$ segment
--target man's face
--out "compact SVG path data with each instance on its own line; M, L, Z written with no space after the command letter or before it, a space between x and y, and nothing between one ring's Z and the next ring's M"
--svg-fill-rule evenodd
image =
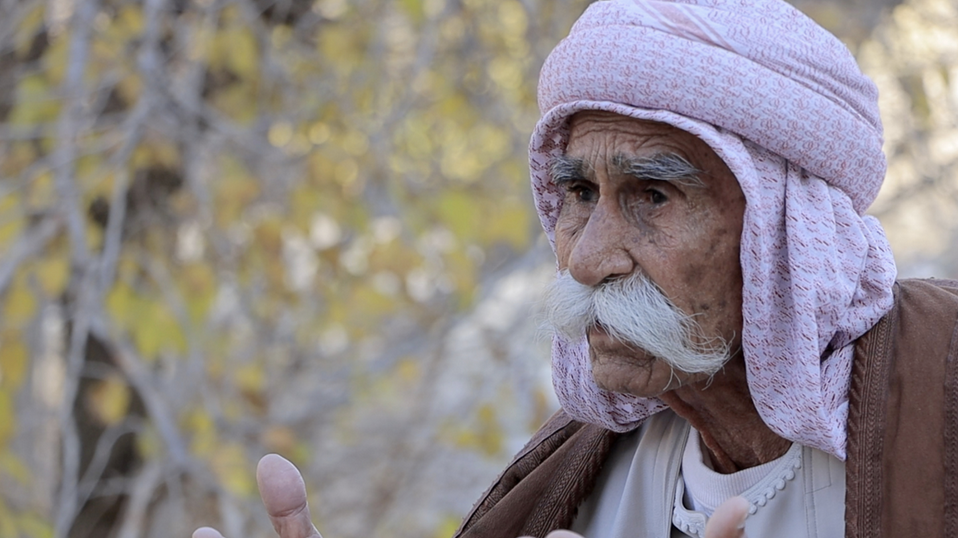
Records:
M606 112L588 111L573 115L568 147L553 179L566 193L556 226L555 240L559 266L580 283L590 287L640 272L654 282L674 305L697 322L706 337L723 337L733 353L740 353L742 326L742 278L739 254L745 198L732 172L707 144L691 134L662 123L638 120ZM595 382L604 389L652 398L683 385L706 381L708 375L679 372L647 352L612 338L600 325L587 331ZM670 177L676 155L698 170L694 178Z

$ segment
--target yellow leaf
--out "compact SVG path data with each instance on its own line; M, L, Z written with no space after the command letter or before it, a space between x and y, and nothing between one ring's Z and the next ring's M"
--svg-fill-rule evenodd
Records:
M16 207L10 207L17 203L17 201L14 196L8 196L6 200L0 201L0 247L10 246L15 240L19 238L23 230L25 221L21 211Z
M181 161L181 156L179 148L173 141L166 139L152 138L149 144L145 144L136 148L131 158L131 169L137 169L154 167L158 166L173 169L179 168Z
M56 194L53 182L53 176L50 170L46 169L44 172L38 173L29 186L29 193L27 200L30 206L40 208L44 208L54 203L56 199Z
M140 96L143 86L143 80L135 73L129 73L117 83L117 90L123 99L128 103L134 103Z
M254 240L255 244L271 255L276 256L281 255L283 244L282 234L284 225L283 220L278 216L269 216L261 221L254 231Z
M444 427L443 437L448 438L456 445L463 448L478 450L485 455L492 456L499 454L502 450L504 439L504 433L496 415L495 407L491 404L485 403L477 411L476 424L467 426L460 424L450 424Z
M15 331L6 331L0 341L0 386L15 389L20 387L26 373L29 362L29 356L27 348L20 337L19 333Z
M31 513L20 514L18 521L18 525L21 530L21 536L27 536L31 538L53 538L54 534L54 530L51 523L38 515Z
M257 41L252 28L241 26L236 26L227 30L219 32L214 39L214 50L210 58L211 67L218 67L222 63L237 75L244 79L254 79L258 73L259 54Z
M528 18L525 10L521 4L515 0L504 0L499 3L498 14L499 21L505 35L520 35L525 34L528 22Z
M40 4L35 7L24 17L19 22L15 30L14 39L15 48L20 56L25 56L33 42L35 36L41 31L44 20L44 13L45 9L43 4Z
M420 22L424 16L423 0L402 0L400 4L413 21Z
M16 429L16 415L12 399L9 391L0 387L0 447L5 447Z
M42 59L43 70L47 75L50 85L57 88L63 81L67 67L71 63L68 61L71 32L64 31L52 38L50 45Z
M85 229L85 240L86 238L88 248L93 251L99 251L102 246L104 233L104 229L91 221L87 221Z
M152 426L148 425L135 437L137 452L144 460L156 458L160 454L161 441L155 430Z
M20 278L17 278L8 291L3 313L3 319L7 324L14 325L19 325L28 321L33 317L36 311L36 299Z
M54 121L59 115L61 101L55 98L51 91L51 87L46 77L41 74L31 74L22 77L17 83L16 96L16 103L9 117L9 121L12 125L21 126L33 126Z
M370 284L356 286L349 301L351 318L348 324L353 327L371 323L377 326L381 317L394 311L398 305L395 300L383 294Z
M479 447L485 454L491 456L497 454L501 451L504 439L504 435L501 427L498 421L495 408L490 404L483 404L478 411L478 423Z
M233 158L226 156L221 159L221 170L214 187L214 193L216 220L216 224L221 227L226 228L233 226L247 206L258 198L260 191L260 182L251 176L242 163Z
M202 409L195 409L186 415L185 428L192 433L191 446L191 451L198 456L206 456L212 453L218 444L217 435L214 422L211 416Z
M8 451L0 451L0 469L7 475L13 478L22 485L29 485L33 482L30 470L16 455Z
M531 214L525 205L516 200L509 200L497 207L492 217L485 222L481 230L481 235L486 245L492 245L498 242L505 242L518 251L522 251L526 248L532 236L530 219Z
M166 351L181 353L186 349L186 340L181 327L166 305L162 302L144 301L138 311L141 315L133 320L129 328L138 350L145 359L152 360L161 352Z
M395 367L394 372L396 380L411 384L419 379L421 375L421 367L419 361L416 357L407 357L400 360Z
M212 470L226 490L238 496L243 497L249 496L255 493L256 489L252 474L253 467L246 457L243 446L238 443L229 443L220 446L215 452L211 461Z
M311 460L311 459L315 454L315 446L308 442L298 442L289 453L288 458L291 461L295 462L297 466L304 465Z
M446 273L453 283L453 288L459 295L460 301L460 307L464 308L470 305L477 286L477 269L475 259L470 257L467 251L462 249L457 249L446 255L443 260L446 267Z
M178 281L186 299L190 320L194 323L199 323L204 319L215 296L216 288L216 278L212 267L205 263L190 263L182 267Z
M247 127L251 126L258 117L258 101L255 89L255 81L245 81L233 84L213 94L212 103L214 107L235 122Z
M254 364L246 364L235 369L234 376L237 387L244 391L259 392L263 387L265 379L265 374L261 366Z
M447 225L457 238L466 239L473 237L477 234L480 222L480 210L476 203L475 196L463 191L450 191L443 194L439 200L438 209L439 215L443 223Z
M140 36L144 30L145 23L143 15L142 8L134 4L128 4L120 8L115 23L124 29L129 37Z
M15 519L1 499L0 502L0 538L20 538L19 533L16 528Z
M65 288L70 274L70 269L69 262L65 256L59 256L40 260L36 266L35 273L41 286L48 296L55 297L60 295Z
M461 521L461 516L453 514L444 516L433 535L434 538L446 538L453 535L459 528Z
M137 313L138 302L131 288L122 282L118 282L107 295L106 300L106 307L107 311L114 320L118 327L125 329L132 325L137 318Z
M355 28L343 25L329 25L319 34L318 44L321 57L331 61L333 66L348 72L360 59L357 53L355 43L356 33Z
M310 225L316 214L317 210L321 205L324 194L321 190L310 184L304 181L296 186L291 190L289 198L290 214L293 223L301 227L306 228Z
M112 375L105 379L94 382L87 398L88 407L94 416L106 426L111 426L120 422L127 414L131 397L130 390L126 382L120 376Z
M293 127L291 123L287 121L278 121L271 126L267 133L267 140L275 147L280 148L286 145L292 141L294 134Z

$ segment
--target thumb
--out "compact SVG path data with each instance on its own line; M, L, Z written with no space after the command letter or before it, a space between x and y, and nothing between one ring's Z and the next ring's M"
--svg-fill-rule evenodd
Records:
M707 522L705 530L705 538L745 538L744 528L750 505L748 501L742 497L737 496L729 499L719 506Z
M577 534L571 531L561 530L553 531L546 535L546 538L582 538L582 534ZM521 536L518 538L532 538L532 536Z
M307 500L305 483L298 469L289 461L276 454L268 454L260 460L256 470L257 481L261 497L273 526L280 538L322 538L311 522Z

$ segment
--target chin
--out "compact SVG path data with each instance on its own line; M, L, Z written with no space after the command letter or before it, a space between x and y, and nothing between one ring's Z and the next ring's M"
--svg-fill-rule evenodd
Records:
M593 377L597 385L605 390L647 398L654 398L679 387L685 384L680 374L673 375L670 368L662 363L645 366L631 365L620 363L597 363L593 362Z

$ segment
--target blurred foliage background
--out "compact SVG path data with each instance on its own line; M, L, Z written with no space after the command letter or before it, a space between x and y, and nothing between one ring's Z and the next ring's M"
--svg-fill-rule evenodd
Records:
M535 83L541 61L589 2L580 0L0 0L0 538L187 537L197 525L215 525L233 538L273 536L256 494L253 470L260 455L279 451L305 471L317 527L330 538L447 536L507 459L555 408L548 379L548 342L535 325L537 293L553 271L551 253L541 237L528 193L525 148L536 118ZM880 86L891 166L886 188L874 208L893 241L902 274L958 277L958 9L955 0L794 2L845 40Z

